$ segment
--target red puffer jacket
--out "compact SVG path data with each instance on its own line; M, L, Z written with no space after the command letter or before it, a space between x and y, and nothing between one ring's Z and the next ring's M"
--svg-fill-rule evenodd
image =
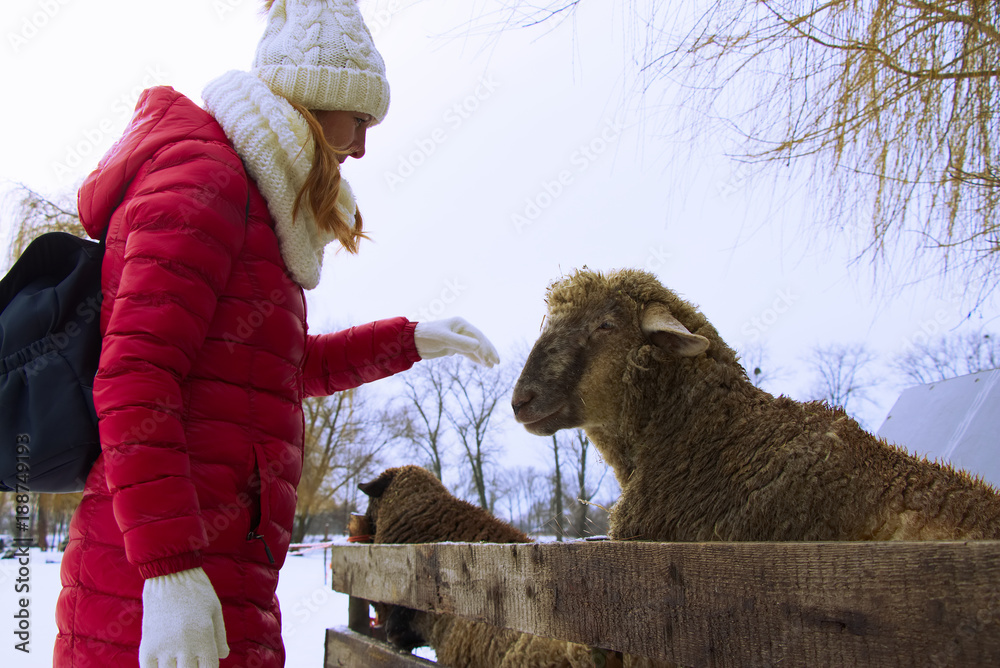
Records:
M168 87L145 91L129 128L83 185L79 194L80 216L89 234L97 238L107 228L107 249L103 266L102 357L93 389L103 447L71 525L61 573L63 587L57 606L56 666L98 667L138 666L143 579L203 566L222 603L230 653L223 666L281 666L285 662L275 585L288 547L303 459L302 398L347 389L409 368L419 358L413 340L414 323L398 317L324 336L307 336L304 291L287 275L267 206L220 126L207 112Z

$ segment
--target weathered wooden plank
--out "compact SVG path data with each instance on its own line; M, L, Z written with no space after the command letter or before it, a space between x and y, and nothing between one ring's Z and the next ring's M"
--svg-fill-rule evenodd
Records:
M610 541L598 543L495 545L487 544L367 545L337 547L332 555L333 589L370 599L456 614L531 633L698 666L849 665L911 666L1000 665L1000 541L962 542L714 543L651 543Z
M327 629L324 668L423 668L436 666L437 664L392 649L384 643L353 631L348 628Z

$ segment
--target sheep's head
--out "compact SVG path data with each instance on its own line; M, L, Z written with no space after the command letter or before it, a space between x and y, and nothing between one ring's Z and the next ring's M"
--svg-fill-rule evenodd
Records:
M506 543L531 541L527 535L491 515L486 511L450 494L445 486L429 470L413 465L387 469L378 478L358 486L369 498L365 519L374 543L425 543L449 541L477 542L482 541ZM374 607L390 641L398 647L408 651L426 642L441 615L417 611L400 606L376 603Z
M516 418L529 432L540 435L550 435L561 429L609 426L620 415L621 383L630 360L644 346L655 346L668 355L680 358L697 356L708 349L710 342L706 337L691 332L689 326L708 325L699 312L661 285L653 275L641 271L625 270L606 275L583 270L550 286L547 295L548 313L544 329L529 355L513 393L512 405Z
M442 500L451 497L446 488L431 472L420 466L409 465L387 469L374 480L359 485L359 489L369 497L366 516L374 543L409 543L430 542L449 539L437 536L442 529L437 525L440 519L439 511Z
M396 518L400 524L405 523L405 518L381 517L380 510L384 501L391 503L391 498L398 495L397 488L408 483L419 497L420 488L429 486L431 490L435 490L441 483L429 472L415 465L388 469L375 479L366 483L359 484L359 489L369 497L369 504L365 516L370 534L374 543L408 542L394 538ZM427 643L423 633L416 628L414 622L418 612L410 608L377 602L373 602L378 624L384 628L387 639L397 647L408 652ZM398 501L396 505L404 505Z

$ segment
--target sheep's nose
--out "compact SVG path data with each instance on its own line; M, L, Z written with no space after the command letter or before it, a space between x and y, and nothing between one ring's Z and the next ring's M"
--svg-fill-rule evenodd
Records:
M515 417L517 416L520 410L532 401L535 397L535 393L531 391L521 390L515 390L513 395L511 404Z

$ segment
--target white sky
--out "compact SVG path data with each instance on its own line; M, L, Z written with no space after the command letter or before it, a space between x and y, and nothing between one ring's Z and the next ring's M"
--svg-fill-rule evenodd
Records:
M887 358L930 331L943 332L962 323L962 309L953 289L936 281L883 296L864 265L850 266L852 241L823 234L794 203L798 198L771 186L757 187L712 144L690 147L665 140L674 111L624 104L626 33L618 3L586 2L564 25L479 37L464 28L473 13L497 7L496 1L366 0L361 5L386 63L393 97L386 121L369 132L366 157L345 167L375 242L363 245L358 258L328 252L320 287L309 293L311 331L319 332L400 314L420 320L461 315L483 330L507 357L537 337L547 283L582 264L594 269L645 267L699 306L733 347L760 340L786 375L767 389L804 398L804 354L818 344L863 342ZM148 84L168 84L197 101L204 84L230 68L248 69L263 26L259 0L180 0L153 3L118 0L9 0L0 22L0 60L5 102L0 109L3 144L0 154L0 179L19 181L48 194L73 191L123 129L139 91ZM875 404L854 408L868 427L877 429L901 387L887 384ZM995 324L996 306L987 304L980 315Z

